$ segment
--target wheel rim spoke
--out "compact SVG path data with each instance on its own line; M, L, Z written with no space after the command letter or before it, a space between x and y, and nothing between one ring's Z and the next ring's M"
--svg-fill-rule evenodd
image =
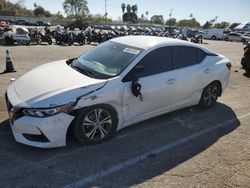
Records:
M93 134L91 136L92 141L94 137L96 133L96 131L97 129L95 127Z
M95 123L89 122L85 122L84 120L83 125L84 126L95 126Z
M89 114L85 117L84 122L85 123L93 124L93 126L96 122L93 121L89 119Z
M102 114L103 110L101 109L95 109L95 112L96 122L99 122L101 114Z
M111 123L111 118L108 114L108 116L99 122L102 124L110 123L111 125L112 121Z
M108 133L107 132L103 127L99 126L99 130L101 134L100 137L102 140Z
M94 136L96 132L96 127L94 127L90 132L85 134L87 137L93 139Z

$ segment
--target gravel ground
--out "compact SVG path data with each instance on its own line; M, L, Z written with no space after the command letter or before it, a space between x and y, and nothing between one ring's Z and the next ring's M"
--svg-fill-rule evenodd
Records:
M0 47L0 72L5 70L5 54L6 48L10 51L17 73L0 74L0 188L27 187L107 187L205 187L240 187L245 188L250 186L250 111L249 93L250 89L250 77L240 68L240 59L243 53L243 44L220 41L206 41L202 45L229 58L233 65L229 86L225 91L214 107L207 110L200 110L194 107L176 111L135 125L120 131L115 138L108 142L97 146L81 146L71 137L67 147L55 149L38 149L19 144L15 142L9 127L4 99L4 93L12 78L17 78L38 65L56 60L76 57L93 46L89 45L81 46L56 46L56 45Z

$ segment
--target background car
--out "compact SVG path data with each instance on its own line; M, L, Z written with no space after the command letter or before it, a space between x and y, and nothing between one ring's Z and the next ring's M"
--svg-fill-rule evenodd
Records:
M36 21L35 25L40 26L50 26L52 25L48 22L40 21Z
M250 37L244 36L243 34L234 32L230 32L232 33L229 33L224 36L224 40L227 41L231 41L244 42L248 41L250 38Z
M101 44L77 58L45 64L30 71L10 85L5 96L10 118L12 131L16 140L21 143L42 148L60 147L66 145L66 136L71 129L74 136L80 143L89 144L98 144L109 140L116 131L128 126L165 113L190 106L197 105L203 108L208 108L214 105L222 92L227 86L229 79L231 64L228 59L205 48L189 42L161 37L137 36L127 36L113 39Z

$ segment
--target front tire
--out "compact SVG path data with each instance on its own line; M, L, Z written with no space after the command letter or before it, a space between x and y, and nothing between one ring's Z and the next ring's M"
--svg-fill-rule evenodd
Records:
M90 145L99 144L104 142L108 140L113 136L116 131L118 122L117 115L115 111L112 107L105 105L97 105L84 109L80 110L76 115L76 117L73 124L73 133L76 139L81 143L87 144Z
M203 108L208 108L212 106L216 103L217 99L220 95L221 91L221 87L220 86L217 82L214 82L210 84L203 89L203 90L199 104L200 107Z

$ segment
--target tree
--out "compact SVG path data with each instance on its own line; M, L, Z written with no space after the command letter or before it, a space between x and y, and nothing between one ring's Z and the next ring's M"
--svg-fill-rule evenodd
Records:
M126 6L123 2L121 5L122 11L124 13Z
M149 12L147 11L145 12L146 18L146 20L149 14Z
M207 29L211 27L212 25L212 23L208 21L206 21L206 22L202 27L203 29Z
M76 17L87 17L85 16L89 13L88 4L87 0L64 0L63 4L63 8L64 8L66 14L69 15L74 15Z
M4 0L0 0L0 10L6 12L7 14L9 13L13 14L13 12L15 16L33 16L33 10L26 9L23 5L24 1L23 0L19 0L15 3L12 3L8 1ZM13 16L12 14L11 16Z
M176 23L176 19L174 18L170 18L172 19L168 19L166 22L166 25L170 26L174 26Z
M228 27L232 30L233 29L241 23L233 23Z
M43 7L39 6L37 6L34 10L34 14L36 17L40 15L44 15L45 13L45 9Z
M220 23L216 23L214 26L214 28L222 28L222 29L226 28L231 24L228 22L222 22Z
M158 24L159 24L163 25L164 23L164 19L162 15L155 15L151 17L151 23Z
M51 17L51 13L49 11L45 11L44 14L45 17Z
M176 26L185 27L200 27L200 23L198 21L197 22L195 18L191 18L193 19L185 19L181 20L176 23Z
M127 4L126 6L123 2L121 5L121 6L123 14L122 18L123 20L123 22L137 23L138 22L138 18L136 13L138 9L137 5L136 4L131 6L132 5ZM124 13L125 9L126 7L127 12Z
M133 13L137 13L138 9L137 4L136 4L132 6L132 11Z
M105 21L106 21L104 16L100 14L92 14L94 15L90 15L88 16L89 20L91 20L93 22L101 23L105 23ZM109 22L112 22L112 20L110 19L106 20Z
M127 12L130 13L131 11L131 6L128 4L126 8Z

